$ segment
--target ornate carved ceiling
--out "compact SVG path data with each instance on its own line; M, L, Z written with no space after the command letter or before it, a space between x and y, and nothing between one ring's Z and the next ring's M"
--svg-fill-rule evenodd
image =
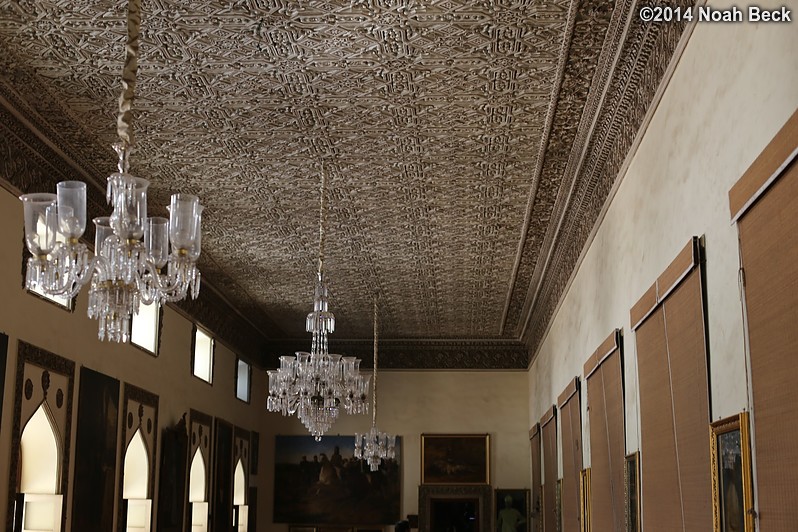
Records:
M243 350L269 355L310 345L302 326L311 303L318 235L319 172L323 163L329 177L327 269L338 326L331 347L370 358L371 294L381 293L382 334L387 352L385 367L444 368L524 368L542 336L682 34L683 25L641 25L633 1L499 0L201 1L143 1L143 37L136 103L134 173L152 180L150 206L165 205L172 190L193 192L205 203L202 272L215 291L182 306ZM101 184L114 167L115 110L123 54L125 3L102 0L5 0L0 7L0 176L20 190L46 189L69 175L94 180L89 214L105 213ZM231 318L230 306L247 320Z

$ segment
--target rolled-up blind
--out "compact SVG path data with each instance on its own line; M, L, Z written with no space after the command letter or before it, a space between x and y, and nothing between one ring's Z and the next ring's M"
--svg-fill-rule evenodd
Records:
M617 329L607 338L588 360L584 367L584 371L587 384L587 401L590 424L591 481L590 521L593 531L623 532L625 524L624 517L624 492L625 422L623 380L621 365L620 333Z
M732 216L738 219L750 359L752 409L759 529L763 532L795 530L798 520L798 456L795 450L795 442L798 437L798 386L794 383L798 370L798 163L795 159L798 148L798 112L796 112L729 193Z
M562 458L563 470L561 499L562 509L562 532L581 532L580 509L581 505L580 490L580 474L582 467L582 447L581 414L579 394L579 380L575 377L560 395L558 399L560 415L562 443Z
M540 425L536 424L530 431L531 467L532 471L531 506L530 510L531 518L531 523L530 532L540 532L542 529L542 508L541 504L542 500L541 487L542 478L541 461L541 438Z
M706 337L698 239L694 238L658 279L654 286L632 310L632 323L636 323L636 336L639 377L641 430L641 475L643 530L670 532L677 530L700 532L713 529L709 448L707 441L709 406Z
M540 421L542 438L544 483L543 484L543 523L545 532L557 531L556 487L558 475L557 444L556 417L556 406L552 406Z

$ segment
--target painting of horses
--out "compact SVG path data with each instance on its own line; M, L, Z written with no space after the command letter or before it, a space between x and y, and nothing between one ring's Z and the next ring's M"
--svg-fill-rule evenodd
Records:
M274 522L281 523L319 525L380 525L393 524L400 519L400 501L401 493L399 460L401 455L401 438L396 438L396 459L383 460L377 471L371 472L367 463L354 457L354 435L348 436L325 436L317 443L312 436L276 436L275 450L274 505Z
M454 435L432 434L422 434L422 447L421 451L422 471L421 484L490 484L490 463L489 434L464 434Z

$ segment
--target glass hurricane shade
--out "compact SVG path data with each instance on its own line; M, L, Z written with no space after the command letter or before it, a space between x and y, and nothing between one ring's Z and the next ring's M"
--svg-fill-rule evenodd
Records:
M67 240L76 241L82 236L86 228L86 184L79 181L64 181L57 184L57 196L58 228Z
M173 254L188 256L195 261L201 253L201 214L203 209L197 196L181 193L172 195L169 219L161 217L147 217L147 193L149 182L138 177L128 181L133 187L127 201L119 200L114 215L92 219L95 225L95 253L99 255L106 238L115 234L125 240L140 240L143 236L147 256L158 269L164 267L168 261L170 240ZM86 230L86 184L79 181L64 181L57 184L57 194L37 193L22 195L26 246L33 256L42 257L52 253L57 245L57 233L61 233L67 242L76 243ZM109 186L125 186L115 183Z
M34 193L20 196L20 199L23 203L23 209L25 236L26 247L34 257L42 257L51 253L56 246L57 224L57 194L45 193Z
M131 176L127 174L114 174L108 178L110 190L125 188L125 194L112 194L113 211L110 217L110 222L115 234L124 240L137 240L142 239L147 216L147 190L149 186L148 180Z
M178 255L199 256L200 240L199 236L200 230L202 208L196 195L182 193L172 195L169 209L169 237L172 247L172 252Z

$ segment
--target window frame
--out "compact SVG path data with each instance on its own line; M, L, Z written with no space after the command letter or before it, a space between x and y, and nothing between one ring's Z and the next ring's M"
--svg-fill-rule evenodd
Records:
M156 358L159 356L161 344L161 336L163 324L163 309L164 305L153 302L152 304L158 304L158 311L155 335L156 335L155 342L155 351L151 351L145 347L138 344L133 341L133 320L137 314L131 315L129 326L129 337L128 344ZM192 364L192 373L193 371L193 362ZM140 305L145 306L142 302Z
M216 358L216 339L208 330L193 323L192 329L191 342L190 372L193 377L210 386L213 386ZM198 330L210 338L211 342L210 380L211 381L206 380L195 373L196 338L196 335Z
M236 363L234 369L234 387L236 399L247 404L251 404L252 388L252 363L240 356L236 356ZM241 362L247 365L247 396L245 400L238 396L238 382L239 373L238 369Z

